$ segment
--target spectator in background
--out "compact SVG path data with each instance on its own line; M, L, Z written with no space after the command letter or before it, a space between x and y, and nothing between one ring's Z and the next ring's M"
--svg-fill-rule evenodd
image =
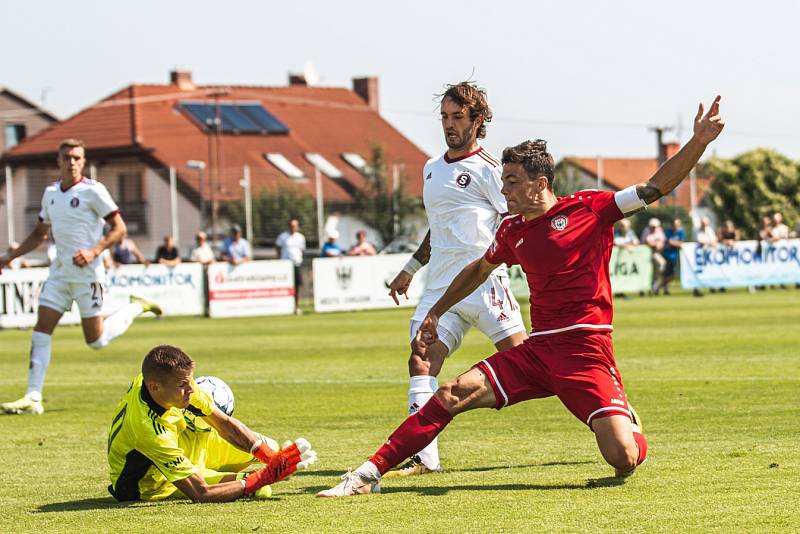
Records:
M686 240L686 234L680 218L674 218L671 227L665 231L666 242L663 255L667 262L664 274L664 280L663 284L664 294L669 294L668 285L674 279L678 272L680 257L680 250L683 244ZM703 295L698 289L694 289L693 295L699 297Z
M653 274L653 280L652 291L656 296L663 285L666 261L663 255L663 250L666 243L666 238L662 227L661 226L661 221L654 217L649 220L648 225L643 231L641 237L641 242L649 246L652 252Z
M711 225L710 219L707 217L702 217L699 226L694 233L694 240L700 245L704 247L714 247L719 244L718 238Z
M192 262L197 262L206 265L215 262L215 256L213 251L207 240L207 236L204 231L199 231L196 235L196 247L191 251L190 260Z
M112 255L113 262L117 266L125 264L133 264L138 263L148 265L149 261L143 256L133 240L126 236L115 245Z
M157 248L156 254L154 262L172 267L176 266L182 262L177 248L174 243L174 238L170 235L164 236L164 243Z
M772 219L769 215L764 215L761 219L758 232L758 237L760 241L770 241L772 234Z
M740 238L740 232L736 229L732 220L726 220L723 225L719 229L718 236L719 242L730 249L734 248L735 244Z
M640 242L631 228L631 223L629 219L624 218L619 221L618 226L615 227L614 238L614 245L628 249L630 249L639 244Z
M366 240L366 233L363 229L356 233L357 243L349 250L348 254L352 256L371 256L377 254L375 247Z
M701 248L716 248L719 243L718 237L711 225L710 218L702 216L699 227L694 230L694 239ZM692 291L695 296L702 296L702 292L696 288ZM716 288L710 288L712 293L716 292ZM718 289L722 292L726 291L724 287Z
M784 240L789 238L789 229L787 225L783 222L783 218L781 213L775 212L772 218L772 227L770 231L770 236L769 238L771 242L775 242L780 240Z
M241 235L241 228L235 224L230 228L230 236L224 240L221 250L221 257L223 261L227 261L233 265L237 265L252 260L252 251L250 243Z
M327 234L327 239L326 243L322 246L321 253L321 257L334 257L341 256L343 252L340 246L336 242L339 236L339 232L335 230L330 230Z
M289 220L289 230L283 232L277 237L276 244L280 251L280 258L291 260L294 266L295 300L295 313L300 315L302 312L299 306L299 298L300 288L303 284L302 279L301 267L306 246L306 240L304 235L299 231L300 227L300 222L296 219Z
M31 266L30 263L22 256L13 259L8 265L9 268L14 270L23 268L27 268ZM20 246L18 242L12 241L9 245L7 251L9 255L16 249Z

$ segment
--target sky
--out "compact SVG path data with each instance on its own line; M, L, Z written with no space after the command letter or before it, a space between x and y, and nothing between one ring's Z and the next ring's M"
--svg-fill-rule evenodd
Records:
M434 97L447 83L470 79L486 88L495 116L483 145L495 152L529 138L544 138L554 156L655 157L656 145L650 126L673 126L665 140L687 141L698 102L708 103L720 93L726 129L708 153L728 158L750 149L768 147L800 160L800 133L794 129L800 113L800 33L795 29L800 16L800 2L765 0L759 2L679 0L667 2L617 1L415 1L400 2L307 0L296 2L179 0L95 1L16 0L0 2L3 48L0 58L0 83L43 105L63 119L131 83L166 83L172 68L190 69L197 84L286 85L289 72L301 72L309 61L319 74L319 85L350 87L352 77L379 76L381 114L429 155L445 150Z

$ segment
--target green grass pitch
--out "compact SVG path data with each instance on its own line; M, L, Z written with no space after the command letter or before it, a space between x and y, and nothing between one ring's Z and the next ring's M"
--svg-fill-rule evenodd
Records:
M139 319L125 336L99 353L84 346L78 327L62 327L54 337L52 362L45 389L46 413L38 417L0 416L0 532L93 531L160 532L250 531L269 532L540 532L551 531L782 532L800 529L800 290L774 290L756 293L732 292L693 299L689 294L617 301L615 352L629 397L643 418L651 449L649 462L623 484L617 484L597 451L592 434L554 399L535 400L497 412L483 409L457 417L440 439L446 473L386 481L381 495L335 500L315 500L314 493L336 483L339 475L371 455L406 414L408 309L290 317L213 320L195 318ZM106 436L112 412L150 347L161 342L181 346L198 361L197 374L214 374L227 380L236 393L236 416L253 428L281 441L304 435L315 445L321 459L312 469L275 486L273 500L200 505L177 499L161 503L115 504L107 493ZM0 334L0 400L16 399L24 389L30 332L3 330ZM445 366L441 379L452 378L492 351L486 339L473 331Z

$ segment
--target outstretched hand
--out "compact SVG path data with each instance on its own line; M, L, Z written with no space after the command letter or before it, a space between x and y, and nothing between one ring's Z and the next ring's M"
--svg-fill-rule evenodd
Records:
M699 103L698 111L694 120L694 135L697 140L705 144L709 144L717 138L723 129L725 124L720 114L720 106L721 96L717 95L710 107L707 113L704 114L704 109L703 102Z
M305 469L317 461L317 455L307 440L303 438L299 438L293 442L289 441L277 452L265 458L267 462L263 468L250 474L245 480L245 494L250 495L262 487L286 479L299 469Z

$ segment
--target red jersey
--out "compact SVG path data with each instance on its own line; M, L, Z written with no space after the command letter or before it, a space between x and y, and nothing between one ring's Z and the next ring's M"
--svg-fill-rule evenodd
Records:
M496 232L495 241L484 256L492 264L520 265L526 274L530 292L532 336L576 329L612 330L613 311L609 267L613 243L613 224L624 216L617 204L613 192L589 190L562 198L545 214L532 220L525 220L521 214L505 218Z

